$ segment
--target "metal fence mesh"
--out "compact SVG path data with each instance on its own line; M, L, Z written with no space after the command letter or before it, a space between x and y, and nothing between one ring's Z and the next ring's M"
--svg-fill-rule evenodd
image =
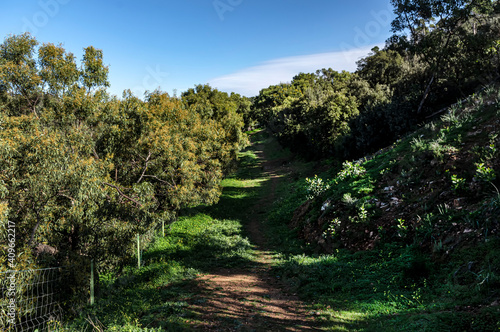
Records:
M57 326L61 316L61 310L59 304L59 294L58 290L61 280L61 268L48 268L44 269L17 271L11 270L0 273L0 286L1 292L0 305L0 326L2 331L45 331Z

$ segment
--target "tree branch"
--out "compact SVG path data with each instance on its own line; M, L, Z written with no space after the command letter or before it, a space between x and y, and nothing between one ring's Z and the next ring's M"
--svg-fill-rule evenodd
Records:
M430 92L430 89L435 78L435 73L434 73L431 78L431 79L428 84L425 91L421 101L418 108L417 113L417 114L421 114L420 113L427 98Z
M150 175L144 175L143 177L153 178L154 179L158 181L167 185L172 188L174 188L176 187L167 181L161 179L156 176Z
M151 156L151 151L149 151L147 158L145 160L145 165L142 173L139 179L138 179L137 183L141 182L144 176L148 166L149 160Z
M119 194L123 197L136 204L141 207L144 206L141 203L134 199L126 195L116 186L115 185L104 182L103 183L103 184L113 188L116 189Z
M40 219L39 212L36 208L35 210L35 206L33 204L33 209L35 213L37 222L32 231L29 242L28 241L28 246L31 247L33 243L36 232L41 223L42 220Z
M94 156L97 160L101 160L100 159L95 149L95 147L93 147L92 151L94 155Z

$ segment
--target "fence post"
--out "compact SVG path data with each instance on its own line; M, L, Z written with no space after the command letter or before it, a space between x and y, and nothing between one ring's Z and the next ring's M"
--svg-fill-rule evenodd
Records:
M164 224L165 222L163 218L162 220L162 234L164 238L165 236L165 229Z
M92 258L91 263L91 270L90 287L90 304L93 305L94 303L94 261Z
M138 263L138 267L139 269L141 265L140 244L140 236L138 233L137 238L137 251Z

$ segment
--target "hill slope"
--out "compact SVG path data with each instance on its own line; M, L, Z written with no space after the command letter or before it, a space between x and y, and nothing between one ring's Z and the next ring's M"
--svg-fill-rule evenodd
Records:
M498 86L492 86L481 93L454 105L439 119L427 124L412 134L373 155L354 162L345 162L341 165L331 165L328 170L316 176L296 181L285 189L289 194L277 203L269 218L278 229L285 223L297 232L312 252L324 254L305 256L295 249L284 256L276 271L304 296L316 300L324 318L331 321L345 320L348 329L375 330L381 328L398 330L498 330L500 317L499 301L500 297L500 191L500 147L500 95Z

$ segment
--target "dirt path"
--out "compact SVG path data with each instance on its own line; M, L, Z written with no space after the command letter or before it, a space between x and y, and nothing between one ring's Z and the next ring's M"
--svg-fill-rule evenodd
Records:
M279 172L282 165L280 161L270 162L266 161L262 151L256 151L257 155L261 161L260 165L271 182L268 194L257 202L255 206L249 208L249 219L246 225L250 240L254 244L257 258L255 265L247 268L231 269L222 269L212 274L204 276L198 279L202 300L191 308L202 317L203 323L194 328L198 330L211 331L317 331L313 317L303 308L305 307L294 294L287 293L277 279L269 273L273 254L266 249L266 242L263 234L261 221L268 206L274 201L276 187L279 180Z

